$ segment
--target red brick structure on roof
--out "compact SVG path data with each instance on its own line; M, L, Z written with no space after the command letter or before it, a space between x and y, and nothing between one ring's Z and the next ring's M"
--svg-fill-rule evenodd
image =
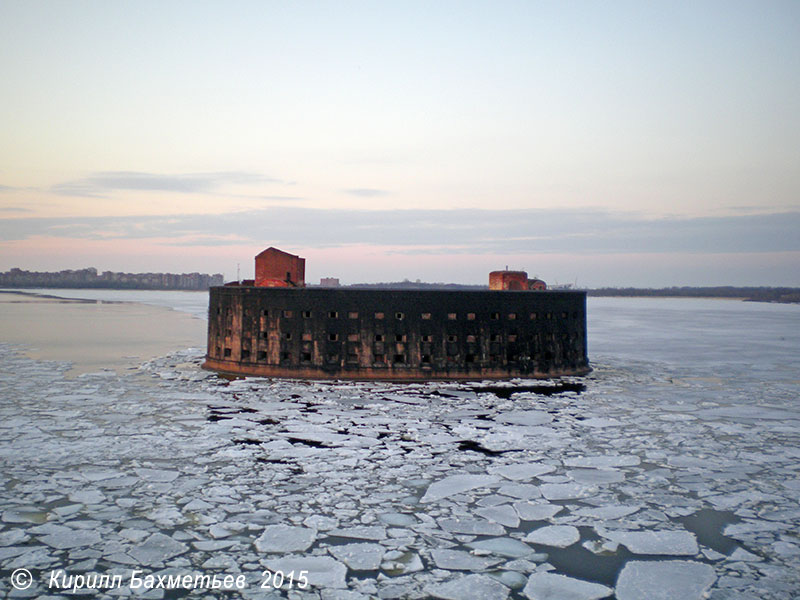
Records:
M546 286L545 282L537 278L529 279L526 271L514 271L504 270L502 271L494 271L489 274L489 286L490 290L501 290L510 291L517 290L521 291L528 290L532 290L537 291L546 290Z
M305 259L271 247L258 254L255 258L255 287L305 287Z

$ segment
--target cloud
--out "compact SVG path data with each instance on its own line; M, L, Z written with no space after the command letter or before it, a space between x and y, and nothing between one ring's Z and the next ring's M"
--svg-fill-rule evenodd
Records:
M80 180L65 182L52 186L51 191L59 195L93 197L102 197L111 192L123 190L192 193L209 193L227 184L270 183L280 183L279 180L247 172L220 172L177 174L172 175L130 171L111 171L92 174L88 177Z
M98 188L87 180L66 182L53 185L50 189L51 192L62 196L74 196L81 197L100 198L104 196L104 191Z
M9 240L46 236L88 239L152 239L167 244L196 245L251 244L292 248L331 248L357 244L392 247L394 252L413 254L469 254L600 253L604 254L669 253L719 253L800 251L800 212L794 212L722 217L645 219L638 215L600 210L481 210L475 209L378 211L346 209L317 209L294 206L274 206L263 209L210 215L191 215L73 218L0 218L0 239Z
M345 193L356 196L361 197L369 198L374 197L384 196L389 194L389 192L384 190L369 188L352 188L344 190Z
M262 200L266 200L272 202L305 202L307 199L303 197L295 196L264 195L257 197Z

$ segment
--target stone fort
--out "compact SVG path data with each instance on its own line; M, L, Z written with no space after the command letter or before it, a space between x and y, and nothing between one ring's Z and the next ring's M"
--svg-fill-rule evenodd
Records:
M527 278L525 271L497 271L490 274L490 289L480 291L368 289L305 286L305 259L270 247L256 256L255 279L211 288L209 302L207 352L204 368L233 375L319 379L394 380L408 381L543 378L589 373L586 337L586 293L580 290L547 290L544 281Z

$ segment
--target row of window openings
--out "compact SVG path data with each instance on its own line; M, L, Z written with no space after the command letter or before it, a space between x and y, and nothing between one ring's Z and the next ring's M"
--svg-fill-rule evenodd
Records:
M382 334L375 334L373 337L374 342L385 342L389 336ZM352 342L360 342L360 334L347 334L347 341ZM397 334L393 336L395 342L406 342L408 337L404 334ZM491 334L489 338L489 342L501 342L503 337L499 334ZM328 341L339 341L340 337L338 333L329 333L327 337ZM423 335L420 342L427 343L432 343L434 340L432 335ZM466 335L466 343L477 343L477 336L474 335ZM302 341L313 341L313 335L305 332L302 336ZM284 332L281 337L285 340L292 340L294 335L290 332ZM446 335L447 342L458 342L458 336L456 335ZM506 336L508 342L517 342L517 334L510 334ZM261 337L266 340L270 333L266 331L261 331Z
M295 312L291 310L282 310L281 313L284 318L293 318ZM339 315L338 311L328 311L327 316L331 319L338 319ZM373 317L377 320L381 320L385 319L385 312L376 312ZM421 320L432 320L432 313L421 313ZM348 319L359 319L359 313L357 312L348 312ZM496 320L500 320L501 316L499 312L492 312L489 319ZM447 320L458 320L458 314L456 313L447 313ZM302 311L301 313L303 318L312 318L313 314L312 311ZM395 312L395 320L403 320L406 314L401 312ZM518 313L508 313L507 320L516 320L518 317ZM466 320L476 320L476 313L466 313ZM539 318L539 314L535 312L529 314L529 319L534 320ZM553 319L553 313L548 312L541 315L546 319ZM562 312L561 316L564 320L570 317L569 312ZM261 314L266 317L269 316L269 310L264 309ZM578 311L572 312L572 318L578 318ZM217 313L221 314L221 308L217 308Z
M392 364L406 364L406 354L394 354L392 357ZM301 363L310 363L313 355L309 352L301 352L300 357ZM386 355L378 353L373 355L373 363L386 363ZM477 362L477 356L474 354L466 354L464 358L464 363L473 363ZM423 365L432 363L432 358L430 354L421 354L421 362ZM347 362L352 363L357 363L359 359L358 354L347 354ZM267 360L267 355L266 351L257 351L257 360ZM494 354L489 356L489 362L499 362L502 356ZM280 356L282 361L290 360L291 356L290 352L282 352ZM249 350L242 350L241 355L241 359L249 359L251 354ZM451 363L459 362L458 356L447 356L447 361ZM224 357L231 357L231 348L224 348ZM328 358L331 360L338 360L338 355L331 354ZM516 360L516 355L510 355L509 360Z

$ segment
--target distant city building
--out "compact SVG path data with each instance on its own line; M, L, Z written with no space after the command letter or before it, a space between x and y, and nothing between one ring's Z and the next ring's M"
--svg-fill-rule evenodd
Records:
M340 281L338 278L329 277L325 278L320 278L320 287L340 287Z
M180 274L166 273L129 273L105 271L100 275L95 267L78 270L67 270L56 272L39 272L22 270L18 268L13 268L9 271L0 273L0 287L55 288L89 288L187 290L204 290L225 284L222 273L213 275L197 273Z

